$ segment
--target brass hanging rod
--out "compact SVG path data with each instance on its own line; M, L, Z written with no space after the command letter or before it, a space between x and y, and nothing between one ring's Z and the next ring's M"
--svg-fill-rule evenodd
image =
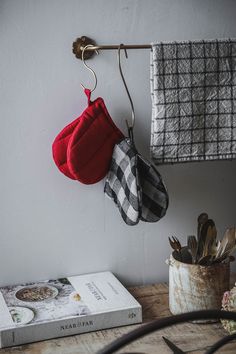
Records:
M91 39L85 36L83 36L79 38L73 43L73 52L77 58L82 59L82 52L84 47L88 45L92 45L90 47L86 48L86 51L84 51L84 59L88 59L91 58L96 50L112 50L119 49L120 44L118 45L98 45ZM141 44L135 45L131 44L133 45L123 45L122 48L127 49L149 49L152 47L151 44Z

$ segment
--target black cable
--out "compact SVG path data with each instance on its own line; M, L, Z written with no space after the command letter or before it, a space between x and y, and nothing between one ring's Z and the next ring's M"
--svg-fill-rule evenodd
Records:
M205 354L212 354L214 353L219 349L229 342L235 339L236 339L236 333L232 333L234 334L228 335L226 336L221 339L214 344L213 345L210 349L207 350Z
M209 319L225 319L232 320L236 321L236 312L225 311L217 310L203 310L199 311L196 311L177 315L155 320L142 326L137 328L130 332L122 336L106 346L96 354L110 354L141 337L142 337L155 331L169 326L188 321L196 320Z

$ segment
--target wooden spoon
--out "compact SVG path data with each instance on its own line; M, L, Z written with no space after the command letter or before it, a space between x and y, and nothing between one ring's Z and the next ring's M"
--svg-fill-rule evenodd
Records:
M236 236L235 238L236 232L235 228L230 228L228 229L227 229L222 240L215 256L215 260L219 259L226 258L235 250L236 244Z
M198 254L198 259L202 258L203 256L206 241L208 236L209 240L215 235L215 232L211 231L210 226L211 228L215 227L215 224L213 220L212 219L208 219L204 224L202 224L199 237L198 244L198 251L197 256ZM207 246L208 248L208 245Z
M199 241L201 232L201 228L203 224L205 224L208 219L208 214L206 213L201 213L198 217L197 222L198 220L197 236L198 241Z
M196 238L193 234L192 236L188 236L187 242L188 248L192 256L192 263L194 264L196 262L196 258L198 249L198 243Z

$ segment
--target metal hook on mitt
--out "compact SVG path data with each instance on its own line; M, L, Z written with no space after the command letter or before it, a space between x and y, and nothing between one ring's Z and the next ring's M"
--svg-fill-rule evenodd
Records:
M131 108L131 126L126 119L126 122L128 130L129 136L133 141L133 130L135 122L135 114L133 102L127 86L122 70L121 65L120 52L122 48L123 44L120 44L118 50L118 61L120 74L124 85L130 102ZM125 48L123 48L125 53L126 58L128 58L127 52Z
M82 53L82 61L84 66L93 74L94 80L94 87L91 89L90 90L91 93L96 89L97 85L97 77L95 71L88 66L85 61L84 57L84 53L88 47L94 47L90 44L88 45L87 45L83 48ZM86 88L81 82L81 86L84 88L82 89L86 89ZM98 54L98 53L96 50L95 52Z

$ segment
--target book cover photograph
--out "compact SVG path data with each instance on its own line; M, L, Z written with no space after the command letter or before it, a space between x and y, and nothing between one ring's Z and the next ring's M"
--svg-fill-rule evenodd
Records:
M0 347L16 345L46 339L86 332L123 325L142 322L141 306L111 272L101 272L99 273L87 274L52 280L48 280L23 284L0 287Z
M65 317L87 315L91 313L88 307L81 298L80 294L75 289L67 278L61 278L63 279L45 281L37 283L31 283L15 286L11 286L0 288L0 291L9 311L8 321L3 323L0 322L0 330L3 325L16 326L36 323L64 318Z

